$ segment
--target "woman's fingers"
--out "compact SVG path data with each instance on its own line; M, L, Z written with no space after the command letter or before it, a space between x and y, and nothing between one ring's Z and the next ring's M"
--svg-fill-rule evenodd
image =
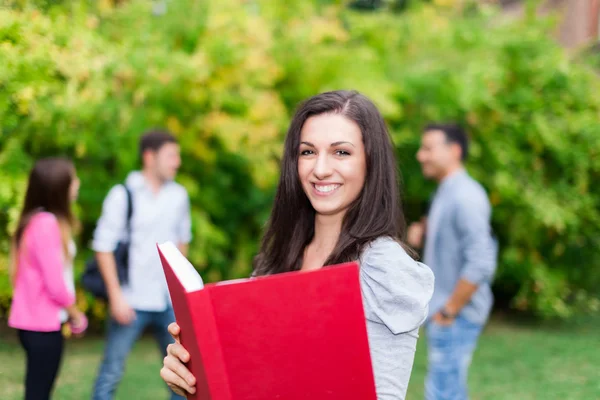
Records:
M175 322L169 324L168 329L169 332L173 338L178 344L180 341L179 339L180 329L179 325Z
M190 357L189 353L187 351L181 344L177 343L172 343L167 346L167 354L173 356L178 359L182 361L181 362L185 363L189 361Z
M163 367L160 374L163 379L172 389L175 393L182 395L191 394L195 393L195 387L196 381L194 377L184 364L189 361L190 355L180 343L179 340L180 327L176 323L172 323L168 326L168 330L176 342L168 345L167 350L167 355L164 359L163 363Z
M173 347L168 348L168 355L165 357L163 362L164 366L186 381L189 385L194 386L196 382L194 377L191 373L183 363L189 360L189 355L182 346L178 345L169 345Z
M166 366L166 361L165 366L161 369L160 374L161 377L176 394L184 396L195 393L195 388L187 383L183 378L179 376L174 372Z

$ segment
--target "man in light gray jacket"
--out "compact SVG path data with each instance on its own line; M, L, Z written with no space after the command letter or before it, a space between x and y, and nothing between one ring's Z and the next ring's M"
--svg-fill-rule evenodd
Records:
M486 193L482 186L467 174L463 164L468 154L468 141L466 133L460 126L451 124L431 124L424 129L417 157L425 177L437 181L438 186L432 201L427 217L409 227L408 240L412 246L419 248L425 238L424 261L435 273L435 285L426 330L428 346L428 371L425 386L425 399L430 400L464 400L468 398L467 373L478 338L489 316L493 302L491 286L497 263L497 245L490 226L491 207Z

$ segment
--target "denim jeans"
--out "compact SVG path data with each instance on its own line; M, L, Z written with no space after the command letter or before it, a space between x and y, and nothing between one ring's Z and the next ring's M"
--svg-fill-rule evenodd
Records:
M166 357L166 348L173 340L167 329L168 324L175 321L172 307L162 312L136 311L136 318L130 325L121 325L110 317L107 321L107 338L105 346L104 355L95 384L93 394L93 400L111 400L123 375L126 359L133 345L146 328L150 327L158 343L162 355ZM171 400L183 400L184 398L171 392ZM156 371L157 380L159 371Z
M428 322L426 329L428 348L428 368L425 385L425 400L468 400L467 377L468 371L476 344L482 330L483 326L469 321L459 315L450 326L442 326L432 321Z

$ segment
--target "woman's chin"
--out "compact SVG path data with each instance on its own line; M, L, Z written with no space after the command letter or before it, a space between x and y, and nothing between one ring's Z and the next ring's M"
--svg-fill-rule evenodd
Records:
M345 211L345 209L341 207L324 207L323 205L315 207L313 204L313 208L315 209L316 214L322 216L332 216L336 215L341 214Z

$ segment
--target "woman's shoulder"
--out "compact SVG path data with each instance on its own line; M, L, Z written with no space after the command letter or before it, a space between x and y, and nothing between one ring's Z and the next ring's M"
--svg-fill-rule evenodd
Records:
M407 262L414 261L402 246L399 241L391 237L386 236L382 236L368 243L363 250L361 259L368 259L372 261L380 257L393 258Z
M403 245L395 238L384 236L376 239L367 244L363 250L360 258L361 264L365 264L368 267L378 267L387 268L392 266L417 270L423 272L425 280L434 277L429 267L413 258L407 251Z
M361 273L361 279L367 311L375 321L385 323L393 333L405 332L416 328L422 323L427 313L428 305L433 293L434 277L430 268L424 264L415 260L410 256L399 242L392 238L383 237L375 240L368 244L363 251L360 261Z
M27 225L27 228L30 229L33 227L58 227L59 225L58 219L56 217L53 213L46 211L39 211L32 215Z
M57 218L53 213L45 211L40 211L32 215L27 223L27 224L23 233L23 237L29 237L33 236L38 237L42 237L49 235L56 234L60 232L60 227L59 222Z
M390 237L380 237L367 244L362 253L360 261L362 267L368 270L378 270L395 275L402 272L407 273L414 279L422 281L425 285L429 286L429 284L433 285L433 273L429 267L411 257L399 241Z

